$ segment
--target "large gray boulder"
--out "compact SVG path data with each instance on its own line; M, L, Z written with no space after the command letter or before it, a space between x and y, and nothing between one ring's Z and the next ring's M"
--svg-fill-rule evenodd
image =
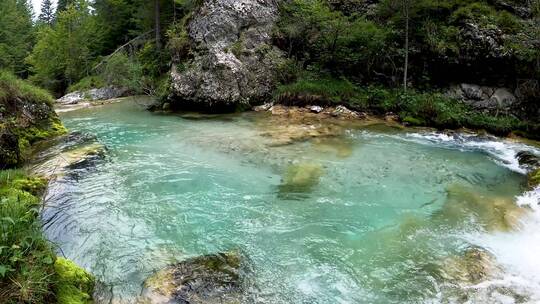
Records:
M283 57L282 52L272 45L271 40L272 29L279 16L277 0L204 0L200 6L194 13L187 30L191 41L194 47L192 51L194 56L189 62L181 64L183 68L173 64L171 75L171 96L178 106L188 105L204 108L233 108L239 106L248 106L255 102L263 100L269 96L276 83L276 70Z

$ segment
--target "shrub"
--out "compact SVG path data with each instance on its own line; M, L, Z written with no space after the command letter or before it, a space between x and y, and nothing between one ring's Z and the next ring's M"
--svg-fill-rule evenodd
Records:
M78 91L86 91L94 88L98 88L106 86L106 83L104 79L100 76L87 76L75 84L70 86L69 87L67 91L69 92L67 93Z

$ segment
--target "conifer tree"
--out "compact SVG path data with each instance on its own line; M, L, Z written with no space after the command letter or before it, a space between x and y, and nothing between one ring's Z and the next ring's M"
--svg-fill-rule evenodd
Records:
M41 12L39 16L39 21L43 23L43 24L52 25L54 22L55 16L54 11L51 0L43 0L43 2L41 8Z

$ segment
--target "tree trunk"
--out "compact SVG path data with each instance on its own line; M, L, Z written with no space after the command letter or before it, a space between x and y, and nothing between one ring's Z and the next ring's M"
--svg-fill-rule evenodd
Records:
M156 47L159 51L161 48L161 34L160 15L160 0L154 0L154 4L155 24L155 33Z
M409 0L403 0L403 8L405 20L405 57L404 66L403 87L405 93L407 91L408 83L408 72L409 50Z

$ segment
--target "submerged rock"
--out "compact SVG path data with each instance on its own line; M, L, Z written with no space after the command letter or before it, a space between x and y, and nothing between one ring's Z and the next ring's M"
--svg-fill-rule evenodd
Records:
M145 282L143 291L141 297L142 303L155 304L172 304L176 303L205 304L231 304L242 303L242 259L240 254L234 250L229 252L221 253L192 258L163 269L152 276Z
M178 107L187 106L208 109L229 109L241 106L248 106L255 102L268 98L275 86L277 68L283 57L282 52L271 43L271 33L275 23L279 16L278 2L273 0L226 0L216 1L206 0L201 2L199 8L195 10L188 26L188 35L194 47L194 58L187 63L183 69L173 64L171 75L171 85L172 97Z
M489 278L492 277L500 270L495 262L495 258L486 251L475 247L466 250L462 255L449 258L444 261L442 266L441 274L445 280L455 283L461 284L465 283L468 284L476 284Z
M302 163L300 164L292 165L287 168L283 176L281 185L279 186L279 190L281 194L290 193L303 193L312 191L314 187L318 185L321 177L323 173L323 169L321 165L317 164L309 163Z
M62 175L75 170L84 169L91 167L98 161L104 159L106 154L107 148L102 144L98 142L94 136L78 133L72 133L44 143L36 148L39 150L32 161L32 170L35 174L49 178L56 176Z
M519 227L521 218L528 213L528 209L517 206L512 197L495 197L481 194L467 187L456 185L452 185L447 190L447 199L442 208L434 214L434 219L443 221L448 224L456 224L464 222L474 216L475 221L489 231L508 231Z

